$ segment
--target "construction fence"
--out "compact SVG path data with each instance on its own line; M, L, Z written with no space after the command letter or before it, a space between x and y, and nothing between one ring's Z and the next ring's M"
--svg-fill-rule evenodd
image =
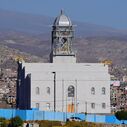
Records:
M91 114L77 113L73 113L59 112L55 112L41 111L36 109L30 110L26 110L10 109L0 109L0 117L3 117L7 119L14 118L12 117L18 116L22 118L22 119L26 121L33 120L44 120L61 121L66 121L68 117L69 118L73 116L74 117L78 117L83 120L90 122L102 123L111 124L121 124L122 122L116 119L117 118L113 115L103 115ZM127 124L127 121L124 121L125 124Z

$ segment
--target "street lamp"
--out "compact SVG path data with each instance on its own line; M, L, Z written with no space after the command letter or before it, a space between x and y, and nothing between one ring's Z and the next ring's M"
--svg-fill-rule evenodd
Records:
M56 112L56 72L52 72L54 75L54 112Z

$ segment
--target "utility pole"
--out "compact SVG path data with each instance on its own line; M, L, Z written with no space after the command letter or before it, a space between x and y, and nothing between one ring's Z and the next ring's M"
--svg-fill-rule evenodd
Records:
M78 108L77 105L77 78L75 81L75 89L76 87L75 92L76 99L75 106L76 110L75 110L77 114L78 109L76 108Z
M87 100L85 103L85 113L87 113Z
M62 80L62 113L64 110L64 80Z
M85 101L85 120L86 122L87 114L87 101Z
M52 72L54 75L54 112L56 112L56 72Z

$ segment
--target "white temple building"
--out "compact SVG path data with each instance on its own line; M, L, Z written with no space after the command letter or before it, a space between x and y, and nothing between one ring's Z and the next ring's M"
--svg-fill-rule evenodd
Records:
M73 44L72 46L74 32L72 23L70 19L62 12L55 20L52 29L52 38L50 58L50 63L32 63L18 62L18 69L17 92L17 108L22 109L27 109L38 108L39 110L67 112L77 112L82 113L80 112L95 113L110 113L110 76L108 72L108 66L101 63L76 63L76 55L73 50Z

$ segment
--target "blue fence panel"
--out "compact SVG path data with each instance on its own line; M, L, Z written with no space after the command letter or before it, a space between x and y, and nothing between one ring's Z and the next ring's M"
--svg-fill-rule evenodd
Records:
M36 120L44 120L44 111L38 111L40 110L37 111L36 109L33 113L33 119Z
M124 123L127 124L127 120L125 120Z
M117 120L115 116L113 115L109 116L106 116L106 120L105 121L106 123L117 124L121 124L121 121Z
M47 120L61 121L66 121L66 113L62 112L51 112L45 111L44 114L44 119Z
M64 113L62 112L56 112L55 115L55 120L62 121L64 121Z
M86 121L93 122L95 121L95 119L94 115L91 115L87 114L86 117Z
M24 110L16 110L15 116L19 116L21 119L26 120L26 112L28 111Z
M106 119L105 115L94 115L95 117L95 121L93 122L104 123L105 123L105 117Z
M16 110L14 109L0 109L0 117L5 117L3 118L9 119L13 117L15 117Z
M55 120L55 113L53 112L48 112L48 111L44 113L44 119L47 120Z
M75 116L75 113L64 113L66 114L66 118L71 118L69 117Z
M33 120L34 119L34 115L33 117L34 114L33 112L35 111L33 110L26 110L26 120Z

